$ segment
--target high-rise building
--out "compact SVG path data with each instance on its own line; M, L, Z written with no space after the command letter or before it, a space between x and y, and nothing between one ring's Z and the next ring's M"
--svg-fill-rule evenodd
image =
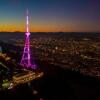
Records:
M0 53L2 53L2 47L0 45Z

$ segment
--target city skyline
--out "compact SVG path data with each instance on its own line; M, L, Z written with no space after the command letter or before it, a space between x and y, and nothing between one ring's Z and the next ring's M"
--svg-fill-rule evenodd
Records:
M99 29L100 23L100 12L99 14L100 5L99 7L100 1L98 0L76 0L38 0L32 1L34 0L8 0L10 1L5 0L1 0L0 3L0 31L4 31L11 32L18 31L25 32L25 27L26 29L25 23L25 19L26 9L28 8L30 13L29 18L30 16L30 32L100 32L100 27Z

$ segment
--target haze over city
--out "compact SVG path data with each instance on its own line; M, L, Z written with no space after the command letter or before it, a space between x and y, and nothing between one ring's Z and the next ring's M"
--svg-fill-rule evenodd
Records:
M1 0L0 3L0 31L7 31L11 32L18 31L24 32L25 30L25 19L26 11L27 7L29 9L30 25L30 31L33 32L100 32L100 27L99 29L100 23L100 8L99 3L100 5L100 0Z

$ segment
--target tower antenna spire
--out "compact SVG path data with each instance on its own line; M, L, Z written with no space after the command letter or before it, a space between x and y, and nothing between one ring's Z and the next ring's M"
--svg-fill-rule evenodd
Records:
M26 12L27 13L26 18L26 24L27 30L26 30L28 34L29 32L29 17L28 8Z

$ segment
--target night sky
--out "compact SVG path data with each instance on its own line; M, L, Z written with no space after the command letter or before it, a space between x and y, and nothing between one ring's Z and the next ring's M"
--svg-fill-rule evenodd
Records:
M27 7L29 9L30 25L30 31L33 32L100 32L100 0L0 0L0 31L25 31L25 23L26 11Z

